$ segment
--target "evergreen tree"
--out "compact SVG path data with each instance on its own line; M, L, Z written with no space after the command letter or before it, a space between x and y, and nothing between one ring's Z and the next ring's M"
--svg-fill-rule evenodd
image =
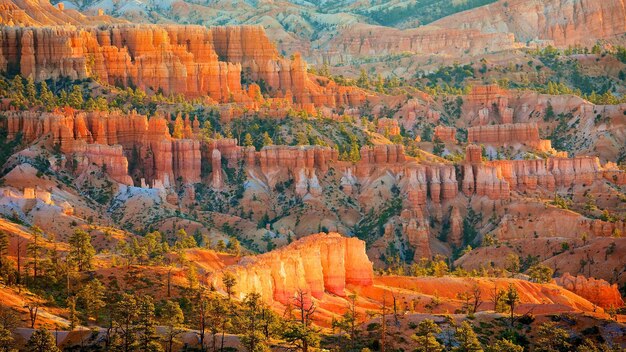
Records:
M259 294L257 293L251 293L246 296L243 302L244 309L242 314L242 327L244 332L240 339L243 346L249 352L256 352L269 351L268 343L268 336L264 333L263 328L267 318L266 315L266 310Z
M78 314L77 315L76 304L77 300L76 296L71 296L67 298L67 304L69 311L69 317L68 319L70 323L69 326L69 330L72 331L76 328L79 323Z
M238 239L234 237L230 237L229 242L227 248L229 251L231 253L236 256L240 256L241 252L241 247L240 243Z
M343 314L341 318L332 322L333 329L337 328L349 340L350 346L352 350L356 349L358 342L359 337L358 322L359 318L358 313L356 309L356 305L357 295L351 295L347 298L349 299L349 303L347 311Z
M252 137L250 133L246 133L245 137L244 138L244 146L249 147L253 146L254 145Z
M23 107L26 101L25 96L25 89L23 79L20 75L16 75L11 82L10 87L10 92L9 97L13 100L13 104L21 108Z
M78 271L88 270L92 268L92 262L95 254L95 250L91 244L91 237L87 232L77 229L70 237L68 241L70 246L70 250L68 256L69 261L73 266L77 267Z
M232 273L227 271L228 272L224 272L222 279L223 284L226 289L226 290L229 302L230 301L232 296L234 293L233 288L236 284L236 282L237 282L235 277Z
M264 132L262 136L262 146L270 146L274 144L274 143L268 132Z
M138 349L143 352L158 352L163 351L156 329L155 309L152 297L148 296L142 296L137 299L137 319L136 328L138 344Z
M426 319L421 322L418 325L416 334L413 337L417 344L416 352L439 352L443 351L443 347L436 338L436 335L441 333L441 330L438 325L434 323L434 320Z
M306 294L303 290L298 290L293 300L293 304L294 310L290 310L289 313L292 317L283 332L283 337L289 342L294 344L297 348L303 352L307 352L310 347L317 347L320 339L319 335L319 331L311 326L313 313L317 310L311 299L307 299Z
M162 323L166 328L166 352L173 352L173 344L179 342L177 337L185 331L182 329L184 320L184 315L182 310L178 302L170 301L166 301L161 313L161 319Z
M56 106L55 98L54 95L49 89L45 81L40 82L40 94L39 96L42 103L42 104L47 111L52 111Z
M483 350L481 345L470 323L465 321L456 329L455 338L459 341L459 346L455 347L452 351L459 352L482 352Z
M77 295L77 302L79 307L85 312L86 320L88 320L92 318L97 321L100 311L106 306L105 297L105 286L97 279L93 279L81 288Z
M73 85L72 90L69 94L67 98L67 105L75 109L82 109L84 101L83 96L83 91L81 86L79 85Z
M42 237L43 231L36 225L31 228L32 234L32 240L27 246L27 253L31 259L30 263L33 269L33 279L35 284L39 273L39 264L41 257L43 249L42 241Z
M493 344L487 347L486 351L489 352L523 352L524 348L523 347L516 344L509 340L505 339L500 339L502 340L498 340Z
M537 264L530 267L527 272L530 277L532 281L539 283L549 283L552 279L554 271L549 267L545 265L541 264Z
M540 352L565 352L573 350L570 341L570 334L565 330L556 326L556 324L552 322L547 322L540 325L537 333L537 337L535 343L535 351Z
M27 100L27 102L31 105L35 105L38 101L37 96L37 92L35 84L33 79L30 75L27 80L27 83L25 89L25 96Z
M7 256L8 255L9 237L7 233L3 231L0 230L0 269L2 269L3 261Z
M184 123L183 119L181 115L178 115L175 121L173 130L172 137L178 139L184 138Z
M115 350L119 350L125 352L134 351L137 346L137 340L135 334L136 327L135 325L139 315L138 302L134 295L123 293L120 300L114 305L112 315L111 324L116 334L114 336L110 344Z
M12 348L16 345L14 345L14 341L13 334L14 329L18 327L20 320L18 316L11 308L5 307L0 307L0 352L13 352L18 350Z
M56 346L56 342L54 337L46 328L42 328L33 332L33 333L27 343L26 347L28 352L61 352L61 350Z
M510 323L512 327L514 320L514 310L516 306L520 299L519 294L517 290L513 285L514 284L509 284L508 290L505 292L504 297L504 303L509 307L510 315Z

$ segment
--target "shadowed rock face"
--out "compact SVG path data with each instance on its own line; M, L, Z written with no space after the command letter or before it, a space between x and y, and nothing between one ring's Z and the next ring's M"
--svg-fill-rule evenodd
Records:
M365 251L365 242L355 238L346 238L336 233L319 234L308 236L295 242L284 248L254 257L244 258L239 265L227 268L238 278L234 291L242 298L249 293L255 292L260 293L267 302L277 302L285 304L290 302L299 289L317 298L321 298L326 292L344 297L346 285L351 284L362 286L370 286L373 282L373 266ZM216 287L222 288L221 273L216 275L212 279Z

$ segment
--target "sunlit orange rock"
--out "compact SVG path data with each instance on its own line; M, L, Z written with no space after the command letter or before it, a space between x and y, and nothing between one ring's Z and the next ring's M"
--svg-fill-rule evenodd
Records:
M618 308L624 306L624 302L616 284L612 285L601 279L587 278L581 275L573 276L566 272L563 276L555 279L556 283L568 290L573 292L582 297L587 299L591 302L603 308Z
M260 293L265 301L286 304L291 303L295 293L299 290L306 292L317 298L321 298L326 292L341 296L345 295L345 288L347 284L366 286L372 285L373 279L373 267L365 252L365 243L357 238L347 238L335 233L321 233L303 238L285 247L259 256L244 258L239 265L229 267L225 270L233 272L237 278L237 283L234 290L239 298L243 298L246 294L254 292ZM212 278L216 286L223 289L219 273Z

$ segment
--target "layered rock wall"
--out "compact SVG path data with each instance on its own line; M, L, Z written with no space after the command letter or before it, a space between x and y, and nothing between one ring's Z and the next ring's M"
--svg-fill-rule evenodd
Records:
M538 40L552 40L557 46L580 45L593 45L599 39L609 39L622 34L626 32L626 3L622 0L582 0L578 1L562 0L528 1L524 0L500 1L447 17L433 23L433 25L449 28L478 30L482 32L507 32L513 34L517 41L524 42Z
M95 27L5 27L0 30L0 69L27 77L32 76L36 81L66 77L73 79L92 78L109 84L132 85L148 90L162 91L166 94L183 94L189 96L209 96L219 102L245 102L254 100L242 86L242 76L248 80L263 81L274 96L290 96L297 103L332 107L345 104L359 104L364 101L365 94L357 88L339 86L331 82L323 86L310 80L307 74L305 63L298 54L291 60L280 57L261 27L224 27L208 28L199 26L114 24Z
M366 255L364 242L355 238L346 238L336 233L320 234L308 236L280 249L264 254L242 260L239 265L233 266L225 269L234 273L237 278L237 283L233 290L240 299L244 298L246 294L254 292L260 293L265 301L269 303L278 302L284 304L293 303L294 296L298 290L302 290L316 298L321 298L326 293L345 296L346 285L370 286L373 282L373 265ZM215 286L222 289L221 273L211 277Z
M51 136L53 145L58 145L63 153L82 155L100 166L106 165L107 172L115 179L125 184L133 184L128 174L129 157L143 173L141 176L151 182L158 180L160 184L167 185L177 179L185 183L200 182L201 160L201 152L200 141L192 139L175 139L170 136L167 119L158 115L149 119L145 116L133 113L126 115L116 112L109 113L97 112L77 112L69 110L47 113L25 112L9 112L5 114L8 139L14 139L20 133L24 142L30 143L42 136Z
M551 149L551 142L548 140L541 140L539 134L539 129L536 123L514 123L509 124L502 124L478 126L468 128L468 140L470 143L487 144L501 146L507 146L517 144L522 144L541 151L547 151Z

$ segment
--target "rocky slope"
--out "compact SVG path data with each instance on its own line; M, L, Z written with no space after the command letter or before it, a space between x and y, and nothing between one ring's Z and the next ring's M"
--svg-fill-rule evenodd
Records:
M435 22L433 25L449 28L468 29L475 29L485 32L506 32L514 34L517 41L524 42L536 40L548 40L559 46L594 44L597 39L610 39L626 33L626 6L623 0L610 0L601 2L590 0L575 1L565 0L502 1L451 16Z

